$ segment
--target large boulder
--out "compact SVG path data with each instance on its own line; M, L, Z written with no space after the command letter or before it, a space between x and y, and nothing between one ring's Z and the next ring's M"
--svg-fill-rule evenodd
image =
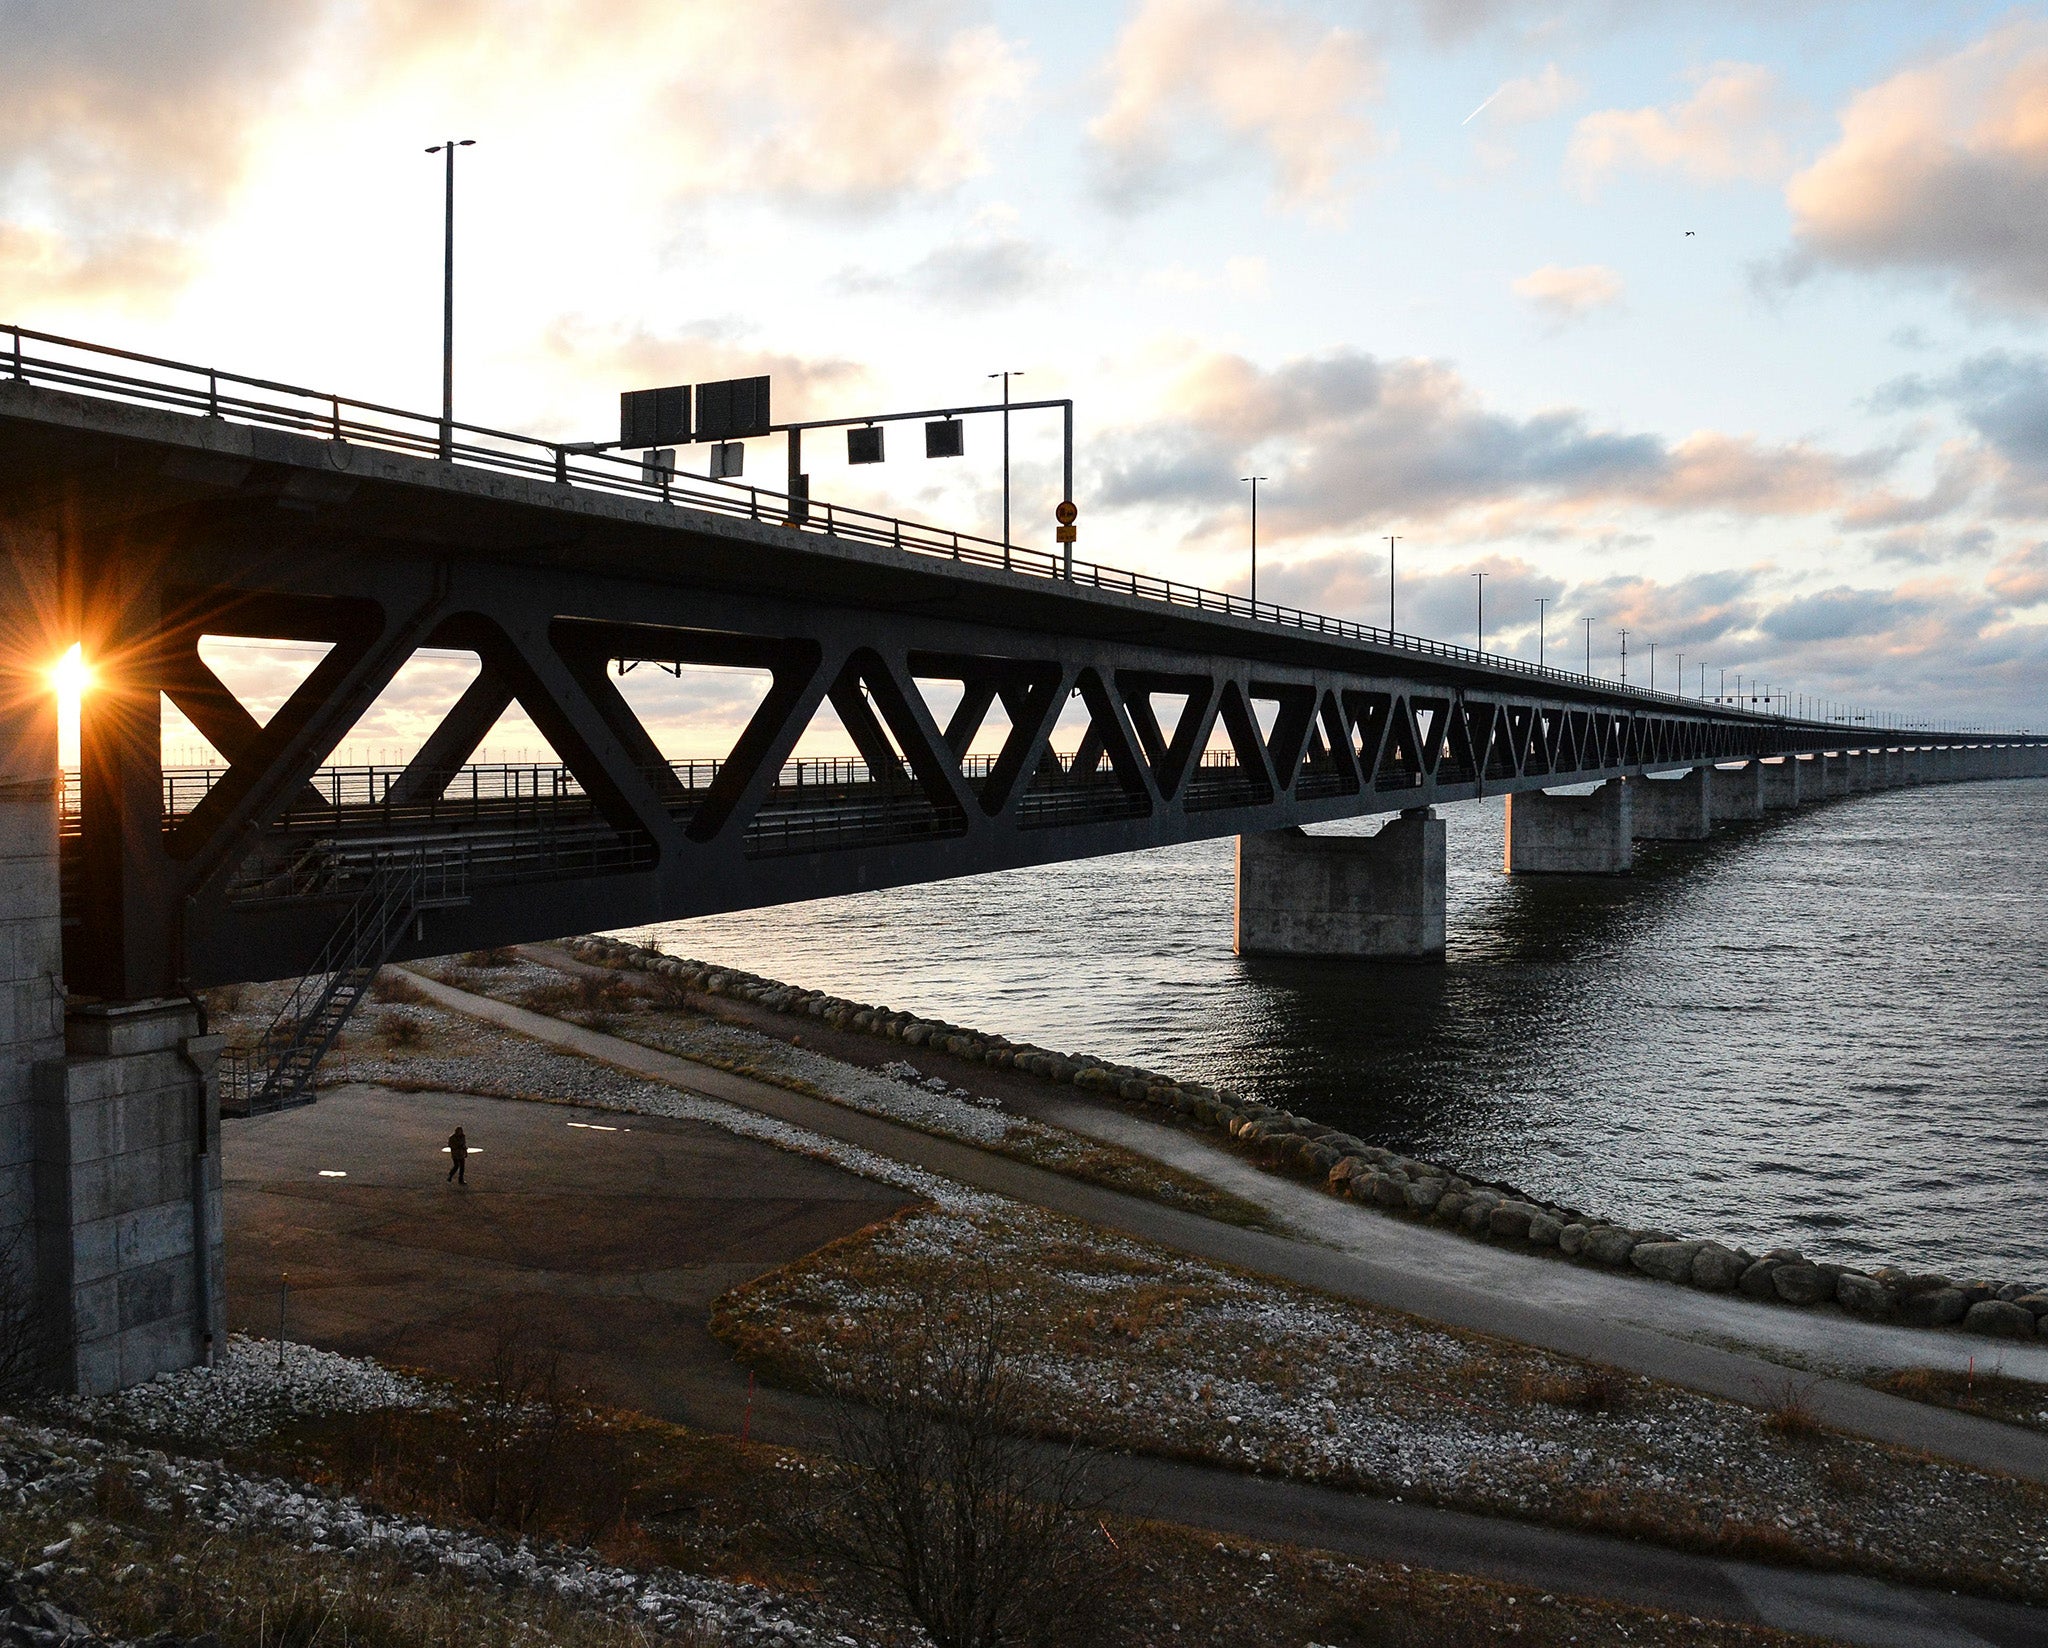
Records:
M1847 1313L1870 1320L1889 1320L1897 1314L1897 1296L1892 1288L1878 1278L1846 1269L1837 1276L1835 1294L1837 1302Z
M1410 1208L1426 1215L1435 1210L1446 1193L1446 1182L1440 1178L1423 1178L1411 1182L1406 1186L1405 1197Z
M1470 1204L1470 1199L1467 1194L1454 1188L1446 1188L1433 1211L1433 1217L1444 1224L1456 1224L1461 1222L1463 1213Z
M1747 1266L1738 1280L1737 1289L1743 1296L1758 1300L1777 1301L1779 1297L1774 1280L1775 1273L1785 1261L1772 1259L1768 1256L1757 1260Z
M1629 1261L1636 1269L1654 1278L1669 1282L1686 1282L1690 1280L1692 1263L1706 1243L1696 1240L1684 1241L1657 1241L1638 1243L1630 1252Z
M1552 1213L1544 1211L1536 1214L1530 1221L1526 1237L1533 1244L1549 1247L1556 1246L1565 1227L1563 1221Z
M2036 1334L2034 1316L2015 1302L1987 1299L1970 1306L1960 1322L1965 1331L2002 1338L2034 1338Z
M1803 1306L1817 1304L1834 1296L1834 1273L1810 1261L1800 1260L1779 1265L1772 1274L1772 1282L1778 1297L1786 1303Z
M1906 1295L1899 1302L1899 1313L1902 1320L1916 1326L1950 1326L1962 1321L1970 1303L1959 1288L1951 1285Z
M2011 1302L2030 1312L2038 1321L2048 1314L2048 1291L2030 1291L2020 1295Z
M1627 1264L1638 1241L1637 1233L1629 1229L1613 1226L1596 1226L1589 1230L1582 1249L1582 1256L1613 1267Z
M1717 1242L1707 1241L1694 1256L1690 1269L1690 1279L1693 1285L1712 1291L1730 1291L1739 1282L1750 1263L1749 1257Z
M1530 1203L1519 1201L1506 1201L1493 1208L1488 1215L1487 1228L1490 1235L1503 1238L1526 1238L1532 1221L1541 1211Z
M1576 1258L1583 1252L1589 1232L1589 1226L1583 1222L1574 1221L1563 1225L1559 1231L1556 1244L1566 1256Z

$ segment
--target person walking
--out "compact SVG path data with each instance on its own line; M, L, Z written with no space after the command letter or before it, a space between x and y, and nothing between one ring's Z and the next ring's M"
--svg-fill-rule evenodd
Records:
M466 1185L466 1160L468 1149L465 1131L459 1124L448 1139L448 1149L451 1156L451 1167L447 1177L449 1181Z

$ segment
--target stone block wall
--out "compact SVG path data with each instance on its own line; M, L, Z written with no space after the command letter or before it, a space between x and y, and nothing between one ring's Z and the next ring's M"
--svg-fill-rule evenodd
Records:
M67 1016L65 1057L42 1062L35 1071L37 1209L41 1265L59 1365L52 1372L61 1387L94 1395L205 1361L224 1333L225 1282L219 1204L217 1059L223 1038L198 1035L197 1009L179 1000L79 1005Z

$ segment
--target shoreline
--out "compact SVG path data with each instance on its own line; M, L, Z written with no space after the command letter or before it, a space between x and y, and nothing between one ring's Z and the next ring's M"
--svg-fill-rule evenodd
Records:
M2048 1339L2048 1292L2020 1282L1910 1272L1891 1265L1868 1272L1779 1248L1759 1254L1722 1241L1621 1224L1375 1145L1272 1106L1244 1100L1230 1091L1088 1056L1059 1052L934 1019L858 1002L600 935L563 941L561 949L585 963L657 974L675 985L914 1048L930 1047L972 1063L1013 1070L1161 1117L1186 1128L1229 1137L1261 1166L1379 1211L1529 1254L1798 1309L1834 1306L1850 1317L1873 1323L1961 1332L1996 1342L2028 1344Z

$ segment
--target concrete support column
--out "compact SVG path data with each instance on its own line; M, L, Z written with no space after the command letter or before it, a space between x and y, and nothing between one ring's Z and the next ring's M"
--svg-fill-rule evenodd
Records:
M1622 874L1632 870L1632 785L1611 780L1589 795L1554 795L1539 790L1514 793L1508 797L1506 868L1510 874Z
M1306 956L1363 959L1441 959L1445 951L1447 831L1432 809L1403 812L1372 837L1309 835L1297 827L1238 837L1235 953L1248 956Z
M17 1348L42 1361L50 1337L44 1326L46 1292L40 1261L37 1217L35 1072L42 1062L62 1054L64 1005L58 863L60 798L55 695L40 672L52 660L33 655L0 657L0 1316L13 1338L33 1341ZM13 609L24 614L37 609L26 605Z
M1850 757L1845 751L1817 757L1822 770L1821 779L1821 794L1824 799L1837 799L1852 793L1853 786L1850 769Z
M1716 825L1727 822L1762 819L1765 809L1764 770L1761 761L1749 761L1738 767L1715 767L1711 785L1713 820Z
M225 1286L220 1207L217 1065L223 1037L198 1035L199 1011L183 999L74 1005L65 1018L65 1055L36 1067L38 1218L43 1273L51 1320L54 1382L68 1390L98 1395L208 1360L225 1333Z
M1805 797L1802 793L1803 765L1796 757L1785 757L1774 761L1764 761L1757 763L1761 775L1762 803L1766 810L1795 809Z
M1848 751L1847 764L1850 794L1867 793L1875 787L1873 768L1874 755L1868 751Z
M1646 777L1627 780L1630 797L1631 833L1634 840L1665 841L1705 840L1712 832L1712 766L1698 766L1675 778Z

